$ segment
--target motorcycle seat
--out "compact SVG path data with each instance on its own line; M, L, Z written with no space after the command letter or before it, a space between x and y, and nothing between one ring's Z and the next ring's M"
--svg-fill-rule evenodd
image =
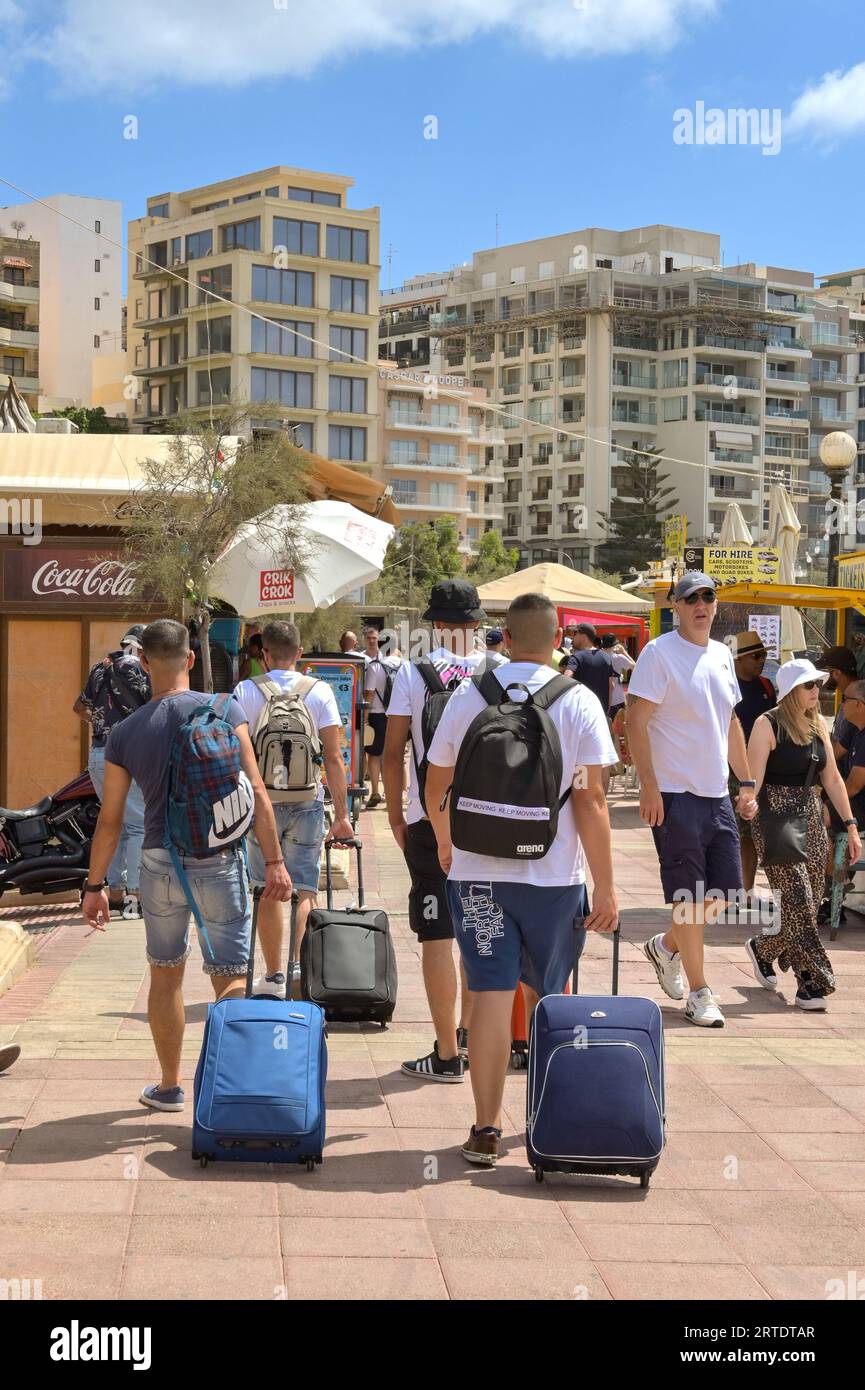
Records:
M19 821L44 816L50 808L52 803L52 796L47 796L27 809L13 809L0 807L0 817L10 821Z

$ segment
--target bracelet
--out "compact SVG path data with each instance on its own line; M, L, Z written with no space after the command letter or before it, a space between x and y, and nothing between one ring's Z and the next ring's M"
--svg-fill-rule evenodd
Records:
M283 864L283 859L281 857L276 859L265 861L265 866L270 867Z
M844 827L846 828L854 826L858 827L858 823L855 818L851 818L844 821Z
M104 880L97 884L91 884L87 881L84 885L83 890L84 894L91 893L100 893L106 886L108 880Z
M740 789L741 787L756 788L756 780L744 780L739 782Z

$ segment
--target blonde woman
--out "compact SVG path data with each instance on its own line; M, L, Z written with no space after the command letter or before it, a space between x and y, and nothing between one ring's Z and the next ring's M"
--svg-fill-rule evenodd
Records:
M795 1006L808 1010L825 1010L827 996L835 990L835 977L817 931L817 912L822 896L828 842L817 789L810 784L818 778L848 831L852 863L860 856L861 844L845 786L834 759L829 731L819 710L820 687L829 677L806 659L794 659L781 666L777 675L779 705L756 720L748 745L748 757L761 810L752 823L753 838L760 863L773 856L767 849L766 813L788 813L791 819L804 809L806 814L806 862L763 865L774 896L780 896L780 932L754 937L745 944L758 982L770 991L778 987L773 965L776 958L783 969L792 968L797 982Z

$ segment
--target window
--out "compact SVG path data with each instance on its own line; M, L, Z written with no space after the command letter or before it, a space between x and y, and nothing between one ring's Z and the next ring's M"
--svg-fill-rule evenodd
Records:
M164 398L165 390L164 385L159 385L155 386L151 386L149 392L149 415L160 415L164 413Z
M166 202L155 205L151 205L148 211L148 215L152 217L159 217L164 218L168 217L169 211L169 204ZM96 230L99 230L98 224Z
M290 253L312 256L319 255L319 223L279 217L273 217L273 248L284 247Z
M93 346L98 349L100 346L100 338L98 334L93 336Z
M366 230L327 225L326 235L327 257L332 259L362 263L369 263L369 235Z
M238 248L260 250L260 232L261 222L259 217L240 222L229 224L222 227L222 250L228 250Z
M532 352L537 354L553 352L553 329L548 327L546 328L538 328L532 329Z
M316 203L339 207L341 203L340 194L289 186L286 195L289 200Z
M612 258L595 255L595 267L598 269L613 269L613 262Z
M331 275L330 280L331 285L330 302L330 308L337 311L361 313L366 313L368 306L368 282L363 279L356 279Z
M314 277L312 272L275 269L265 266L253 265L252 270L252 297L254 301L312 306L314 302Z
M688 386L688 359L676 359L672 361L663 362L663 387L667 388L679 386Z
M199 321L197 327L198 354L210 353L231 352L231 317L227 315L212 319Z
M663 403L664 409L663 417L665 421L675 421L687 419L687 396L665 399Z
M689 331L687 327L684 328L665 329L663 336L663 350L666 351L688 348L689 344Z
M366 413L367 383L364 378L331 375L329 379L329 410L334 411L361 413Z
M297 357L310 358L314 357L314 345L311 340L314 326L312 322L284 320L263 321L256 317L252 322L251 351Z
M512 267L510 271L510 282L513 284L525 282L525 266L520 266L518 267Z
M187 261L212 254L213 246L213 231L209 230L187 235L186 240L186 257Z
M251 401L256 402L272 402L287 406L306 408L311 408L313 404L313 373L286 371L268 368L253 367L251 371Z
M232 296L232 267L228 265L209 269L198 274L198 283L199 287L197 304L200 306L206 302L215 306L219 301L216 296L230 300ZM179 300L181 287L177 286L172 288L172 297L176 288ZM178 302L178 312L181 307Z
M413 479L409 480L398 479L393 483L393 494L394 502L398 505L415 505L417 500L417 481Z
M228 366L208 371L200 371L196 373L197 399L197 405L207 405L211 403L223 402L229 399L231 387L231 370Z
M459 421L459 409L457 405L435 404L431 406L430 416L431 424L438 428L457 428Z
M279 187L277 186L266 188L265 193L265 197L279 197Z
M556 265L555 261L542 261L538 267L538 280L551 280L556 272Z
M312 422L293 422L287 426L292 435L293 441L296 445L309 451L313 451L313 434L314 428Z
M341 361L348 364L353 358L364 361L368 360L368 337L366 329L356 329L332 325L329 330L330 352L329 357L330 361Z
M24 285L24 270L20 267L4 267L3 278L5 283L16 285Z
M100 273L101 269L101 262L98 258L94 260L94 273Z
M97 219L94 225L96 234L101 233L101 221Z
M224 199L196 207L192 208L192 213L196 214L208 212L212 210L223 208L229 205L228 199Z
M178 236L171 238L170 244L170 259L172 266L180 263L182 259L182 238Z
M100 297L96 296L94 300L93 306L94 310L100 310L101 304Z
M528 417L533 423L551 424L553 421L553 404L552 400L547 399L538 401L537 400L529 401L528 406ZM579 413L574 417L579 419Z
M482 289L486 289L495 288L496 284L496 274L493 270L492 272L486 272L482 274L481 283Z
M366 442L367 430L363 427L337 426L330 425L328 429L328 451L330 459L353 461L362 461L366 459Z
M260 191L257 191L249 193L235 196L232 200L234 204L237 204L259 198L261 195Z
M457 485L451 482L432 481L430 485L430 505L452 507L457 504Z
M457 445L435 442L430 445L429 454L431 465L439 467L456 467L458 463Z
M391 440L389 447L388 462L403 467L409 467L415 464L418 453L418 441L406 440Z

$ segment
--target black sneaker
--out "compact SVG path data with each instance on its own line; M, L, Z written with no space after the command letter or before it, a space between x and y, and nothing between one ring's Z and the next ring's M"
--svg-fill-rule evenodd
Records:
M778 979L771 966L760 959L756 952L757 937L746 941L746 950L751 961L755 977L762 986L769 990L777 990Z
M438 1056L438 1046L436 1041L432 1053L418 1059L402 1063L401 1072L422 1079L440 1082L460 1082L464 1080L465 1068L464 1059L459 1055L445 1061Z
M468 1066L468 1030L464 1028L457 1028L457 1038L458 1052Z
M797 991L794 1002L795 1007L812 1011L825 1011L827 1007L825 997L808 985L801 985Z

